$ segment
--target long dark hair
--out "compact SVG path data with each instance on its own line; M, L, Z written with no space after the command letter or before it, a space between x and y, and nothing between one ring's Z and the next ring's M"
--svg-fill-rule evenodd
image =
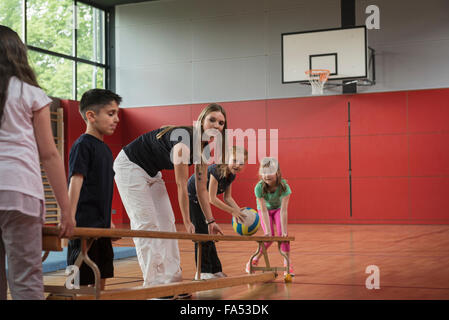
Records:
M4 109L7 98L7 93L9 81L12 76L16 76L20 80L34 86L39 87L35 74L28 62L26 45L23 43L17 33L8 27L0 25L0 102L0 128L1 126L1 121L3 117Z
M203 109L198 117L197 124L197 129L192 126L172 126L174 125L163 126L161 131L156 135L157 139L159 139L165 134L172 131L173 129L182 128L187 128L191 130L197 130L201 132L198 132L200 140L204 131L203 127L204 121L206 117L209 113L218 111L222 113L225 119L225 123L223 129L221 133L222 137L222 149L221 151L222 161L220 162L225 163L226 146L226 142L227 136L226 137L227 122L227 118L225 109L220 105L215 103L211 103ZM202 153L204 145L201 145L200 150Z

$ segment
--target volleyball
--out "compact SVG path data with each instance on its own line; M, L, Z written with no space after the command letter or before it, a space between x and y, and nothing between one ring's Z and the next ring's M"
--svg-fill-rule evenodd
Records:
M238 223L234 216L232 219L232 225L235 232L241 235L252 235L256 233L260 225L260 221L259 216L256 210L255 210L251 208L247 207L242 210L246 215L246 217L243 223L243 224Z

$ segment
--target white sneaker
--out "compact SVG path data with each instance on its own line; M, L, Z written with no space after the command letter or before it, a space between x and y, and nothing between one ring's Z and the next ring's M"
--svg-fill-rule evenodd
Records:
M218 273L214 273L214 276L217 278L223 278L228 276L224 273L222 272L216 272Z
M201 273L201 277L199 279L197 272L195 275L195 280L207 280L216 278L218 277L213 274L211 273Z

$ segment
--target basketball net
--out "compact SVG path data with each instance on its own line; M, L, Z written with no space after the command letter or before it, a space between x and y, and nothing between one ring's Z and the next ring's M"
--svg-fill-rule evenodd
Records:
M311 85L312 89L312 95L322 95L323 93L323 89L324 85L328 79L330 72L329 70L321 69L312 69L305 72Z

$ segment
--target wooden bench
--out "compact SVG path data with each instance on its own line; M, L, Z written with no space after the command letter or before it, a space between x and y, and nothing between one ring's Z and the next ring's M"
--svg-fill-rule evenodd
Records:
M178 295L187 292L193 292L221 288L274 280L281 271L289 271L290 263L288 257L284 255L280 249L281 243L293 241L295 237L281 237L218 235L193 234L177 232L165 232L119 229L84 228L75 228L72 239L77 238L81 239L81 252L74 264L79 268L84 261L92 269L95 276L95 285L91 287L84 287L69 289L64 286L45 285L43 291L51 293L50 299L58 298L77 299L146 299L164 296ZM197 276L201 275L201 250L203 242L212 241L256 241L259 249L251 256L250 261L262 250L266 267L254 267L250 262L250 274L245 275L206 280L198 280L146 287L138 287L100 291L100 271L94 262L90 260L87 253L94 239L106 237L113 238L154 238L167 239L190 240L198 244L197 250ZM44 226L43 231L43 248L44 254L43 261L47 258L49 251L62 251L61 239L58 238L59 228ZM277 242L279 251L287 261L287 267L271 267L265 247L263 242ZM254 271L264 271L260 274L255 274ZM287 276L284 281L290 281Z

